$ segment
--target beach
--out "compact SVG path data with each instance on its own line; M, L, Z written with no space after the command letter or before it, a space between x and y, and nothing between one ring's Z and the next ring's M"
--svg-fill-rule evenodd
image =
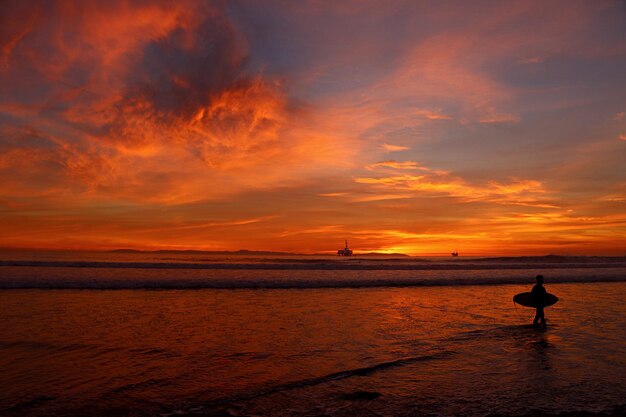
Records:
M545 310L549 325L543 330L530 327L534 310L512 304L513 294L530 290L534 276L526 270L526 283L479 285L426 285L358 287L223 288L99 289L88 268L77 268L85 281L84 289L25 288L0 290L0 382L0 409L3 416L87 415L166 416L183 415L236 416L465 415L506 416L549 415L621 415L626 397L626 331L625 282L594 282L552 283L546 273L546 288L561 300ZM32 280L43 274L59 274L65 267L21 267ZM144 269L113 268L117 274L151 275ZM346 271L332 269L321 272L341 277ZM168 269L177 277L184 278L188 271ZM477 277L488 272L463 272ZM412 271L414 279L425 271ZM280 274L299 272L281 269ZM393 268L381 271L392 276ZM263 274L253 268L249 274Z
M13 0L0 6L0 417L626 417L626 0L393 1L175 0Z

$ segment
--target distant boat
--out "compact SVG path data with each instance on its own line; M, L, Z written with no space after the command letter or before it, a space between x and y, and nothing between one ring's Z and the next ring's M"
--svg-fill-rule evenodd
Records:
M345 243L345 247L344 248L337 251L337 255L340 256L352 256L353 252L352 250L348 248L348 244L346 239Z
M457 250L456 249L450 254L454 257L458 257L459 254Z

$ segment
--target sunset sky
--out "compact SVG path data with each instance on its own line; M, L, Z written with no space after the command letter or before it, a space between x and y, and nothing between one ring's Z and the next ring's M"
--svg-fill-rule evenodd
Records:
M378 251L444 255L457 248L461 255L626 254L626 2L614 0L572 1L260 1L100 1L5 1L0 8L0 247L95 249L132 248L141 249L272 250L308 253L337 251L347 238L355 252Z

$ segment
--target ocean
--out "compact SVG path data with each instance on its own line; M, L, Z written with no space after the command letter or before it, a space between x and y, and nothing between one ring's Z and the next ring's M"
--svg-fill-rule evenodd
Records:
M4 251L0 253L0 416L532 416L618 416L626 413L626 258L562 257L494 258L422 258L224 255L165 253L109 253ZM530 326L534 310L514 305L512 295L531 289L536 274L544 274L546 289L560 298L557 304L546 309L547 327L539 330Z

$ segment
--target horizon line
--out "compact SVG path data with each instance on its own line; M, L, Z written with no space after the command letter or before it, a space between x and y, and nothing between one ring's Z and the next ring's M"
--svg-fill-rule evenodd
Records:
M254 254L265 253L281 255L322 256L337 256L336 251L320 252L292 252L277 250L249 249L240 249L234 250L230 249L169 249L165 248L155 249L137 249L133 248L95 249L57 248L33 247L8 247L0 246L0 251L29 251L42 252L46 251L53 252L85 252L108 253L121 253L125 252L130 253L185 252L236 254L246 252ZM618 254L565 254L561 253L525 254L505 255L507 254L479 254L470 252L468 253L459 253L459 257L463 258L472 257L504 257L508 258L523 257L547 257L551 256L558 257L626 257L626 253L620 255ZM375 251L368 251L358 252L352 256L357 257L360 255L370 255L416 257L452 257L450 252L438 252L414 254L399 252L383 252Z

